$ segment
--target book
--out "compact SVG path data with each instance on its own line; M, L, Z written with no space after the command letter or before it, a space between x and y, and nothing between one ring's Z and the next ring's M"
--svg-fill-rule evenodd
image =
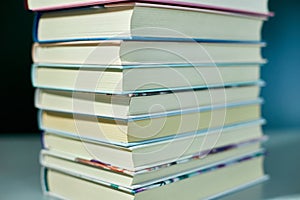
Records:
M75 113L121 118L125 118L128 116L173 111L181 109L189 109L206 106L225 103L232 103L242 101L256 100L259 96L260 88L265 83L261 82L255 82L252 84L237 84L231 85L229 84L223 87L208 88L201 88L190 90L190 88L181 88L181 90L171 90L146 92L144 91L135 91L134 93L116 94L96 93L91 91L89 92L81 92L64 90L44 89L37 89L35 93L35 106L42 110L48 110Z
M89 160L78 158L73 155L58 153L54 151L44 150L41 151L40 160L42 166L49 168L72 173L81 174L87 177L95 178L107 182L131 189L139 188L177 175L218 162L224 162L224 161L235 157L239 157L251 153L256 152L260 150L260 143L263 139L259 138L257 139L239 143L239 144L216 148L211 149L213 150L199 152L193 155L184 157L172 162L159 165L134 171L116 167L94 159L93 160Z
M100 41L88 41L60 43L47 43L49 44L35 43L33 46L32 55L34 63L57 64L77 64L83 67L85 65L103 65L107 68L116 65L155 65L182 64L196 66L199 64L210 66L217 66L220 64L240 64L266 63L261 54L261 48L266 44L262 43L257 43L237 42L233 43L225 42L209 42L181 41L161 41L139 40L102 40Z
M174 135L223 126L241 122L260 119L261 114L260 109L261 99L241 102L236 103L219 105L213 105L191 109L180 110L151 114L131 116L124 118L109 117L90 115L52 111L45 110L41 112L39 119L41 129L46 130L63 132L110 141L121 142L134 142L153 139L167 136Z
M146 67L138 66L117 67L93 66L64 65L39 64L33 65L32 74L32 81L34 86L39 88L60 89L79 91L83 91L107 93L116 93L120 94L124 93L134 93L139 91L152 90L177 90L177 88L191 87L192 89L210 87L214 86L231 85L241 83L257 82L260 78L260 65L238 65L218 67L210 66L198 66L194 65L186 66L175 65L163 66L150 66Z
M187 134L161 138L160 139L143 141L143 142L120 143L104 141L94 138L58 132L52 132L46 131L43 136L43 144L44 148L53 152L57 152L63 155L71 155L76 158L88 161L96 160L110 165L119 168L135 171L173 162L181 158L185 158L196 154L218 148L223 149L227 149L249 140L257 140L263 137L261 127L265 120L260 119L241 123L237 123L213 129L204 130Z
M133 3L124 3L101 7L84 8L64 11L42 12L37 15L34 34L35 41L42 42L76 41L115 38L158 38L167 40L174 38L184 38L188 39L197 38L212 40L235 40L258 41L261 39L261 31L262 25L266 17L240 14L236 13L194 8L156 4L142 3Z
M28 9L35 11L45 11L65 9L87 6L97 6L105 4L121 3L128 2L135 2L154 3L166 5L176 5L185 7L202 8L225 11L255 15L264 16L272 16L274 13L269 13L268 8L268 0L253 0L249 1L227 0L182 0L178 1L172 0L173 1L165 0L105 0L59 0L61 1L53 0L28 0L26 1Z
M213 198L210 196L215 196L247 186L267 179L263 171L263 152L257 152L252 154L233 159L223 163L216 163L213 165L195 170L188 173L184 174L143 187L132 190L97 179L90 179L90 178L80 174L73 174L51 169L46 169L44 172L44 190L50 195L65 199L80 199L84 198L88 195L90 199L99 199L99 197L107 199L141 199L145 200L156 199L176 199L181 200L187 197L190 199L195 199ZM68 185L68 187L63 186Z

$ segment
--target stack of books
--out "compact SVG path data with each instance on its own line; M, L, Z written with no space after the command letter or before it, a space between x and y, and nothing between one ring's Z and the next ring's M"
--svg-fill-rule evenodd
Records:
M260 111L262 100L259 96L261 87L265 84L260 77L260 67L266 62L261 55L261 48L266 44L261 41L261 29L264 21L273 14L268 12L266 0L247 0L242 2L238 0L189 0L179 1L157 0L72 0L50 1L28 0L28 8L37 12L35 21L33 53L32 82L36 88L35 103L39 111L39 125L43 131L41 156L43 188L46 194L65 199L173 199L196 199L213 198L249 186L267 179L263 169L265 150L261 148L261 143L266 140L260 127L265 123Z

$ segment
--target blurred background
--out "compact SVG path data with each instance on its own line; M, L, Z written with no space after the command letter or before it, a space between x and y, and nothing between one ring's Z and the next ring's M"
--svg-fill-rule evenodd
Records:
M269 7L276 15L265 24L263 30L263 39L269 43L267 47L263 49L263 55L269 60L268 64L262 67L262 77L267 82L267 86L263 90L262 95L266 101L263 107L263 116L267 119L268 123L264 129L293 129L300 128L300 37L300 0L287 0L283 1L275 0L270 0ZM31 56L31 46L32 42L31 35L33 17L33 13L29 12L24 9L23 1L7 1L2 5L1 16L2 25L1 60L2 65L1 68L2 79L0 84L1 90L0 95L2 107L1 110L1 124L0 133L33 133L38 132L37 125L37 112L33 105L33 101L34 91L31 85L30 78Z

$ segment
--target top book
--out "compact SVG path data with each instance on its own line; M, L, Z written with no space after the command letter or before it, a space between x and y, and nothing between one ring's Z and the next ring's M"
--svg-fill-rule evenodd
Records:
M218 10L232 12L254 15L267 16L272 16L273 14L268 12L268 0L246 0L242 1L238 0L178 0L180 1L174 0L27 0L27 9L34 11L46 11L63 9L74 8L78 7L100 5L107 4L132 2L151 3L155 3L160 4L182 6L187 7L202 8L214 10Z

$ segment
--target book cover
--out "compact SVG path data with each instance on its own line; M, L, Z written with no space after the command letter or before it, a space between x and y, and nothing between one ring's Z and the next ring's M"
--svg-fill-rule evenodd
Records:
M91 0L87 1L77 2L72 3L58 4L54 4L50 6L34 8L31 8L29 5L25 7L33 11L39 11L37 12L45 11L58 10L74 8L81 7L93 6L106 5L112 5L120 3L130 3L134 2L145 3L150 3L155 4L179 6L191 8L197 8L215 10L231 12L244 14L256 16L262 16L266 17L275 15L271 12L257 12L243 9L239 9L220 6L215 5L211 5L199 3L188 2L173 0ZM26 5L28 5L27 0L26 1Z

